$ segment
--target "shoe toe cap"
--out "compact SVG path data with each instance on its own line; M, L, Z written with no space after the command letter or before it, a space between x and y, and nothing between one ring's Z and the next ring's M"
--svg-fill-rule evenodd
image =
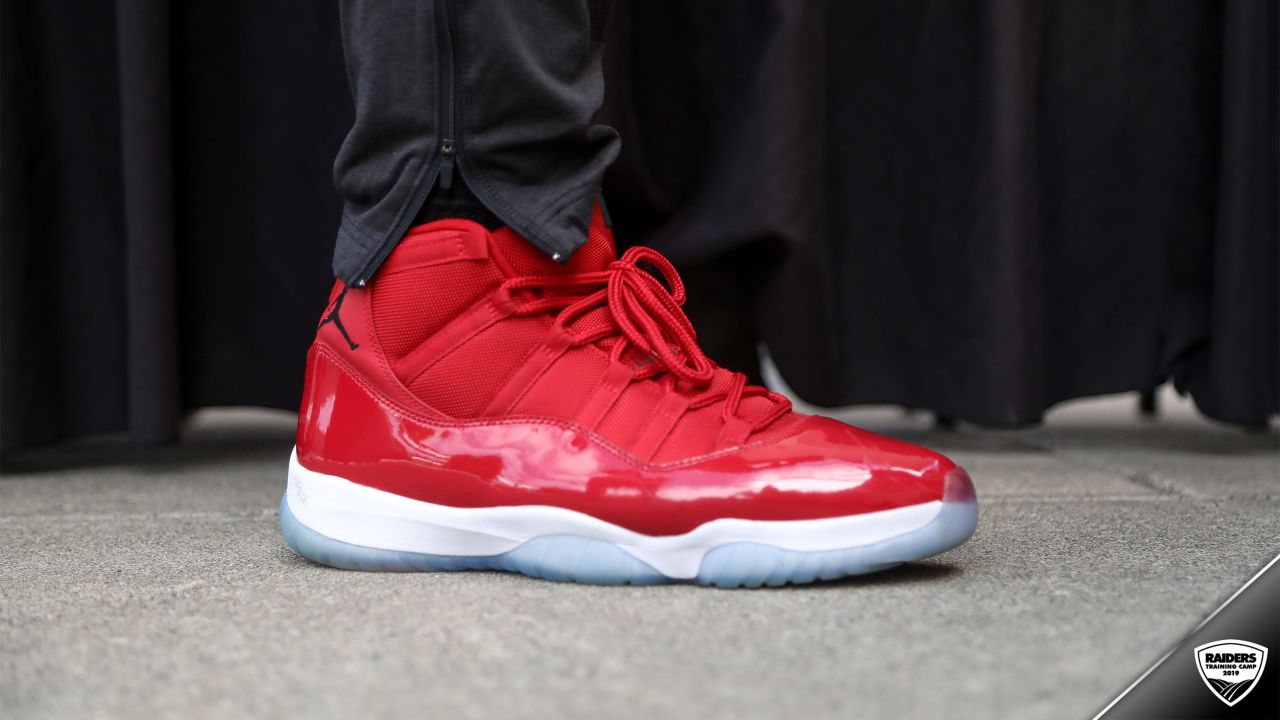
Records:
M815 423L830 444L827 457L848 467L850 500L863 507L888 508L937 501L960 503L977 501L972 481L966 471L941 453L904 441L886 437L825 418L815 418Z

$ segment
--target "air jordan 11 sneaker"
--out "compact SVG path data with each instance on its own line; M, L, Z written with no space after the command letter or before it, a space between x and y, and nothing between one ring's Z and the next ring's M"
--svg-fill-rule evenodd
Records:
M976 492L966 472L939 453L795 410L787 399L719 366L705 355L683 310L684 286L670 262L653 250L635 246L618 257L612 234L597 209L586 244L563 263L554 261L508 228L491 231L470 220L439 220L411 228L366 287L336 284L310 349L296 443L279 512L286 541L299 555L328 566L371 571L506 570L546 579L603 584L693 583L724 587L796 584L868 573L944 552L969 539L977 524Z

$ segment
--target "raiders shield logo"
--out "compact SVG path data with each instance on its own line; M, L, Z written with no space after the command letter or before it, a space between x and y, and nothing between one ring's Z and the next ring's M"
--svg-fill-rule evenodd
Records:
M1268 648L1252 643L1238 640L1221 640L1195 648L1195 657L1200 676L1217 697L1229 706L1234 706L1250 693L1265 667Z

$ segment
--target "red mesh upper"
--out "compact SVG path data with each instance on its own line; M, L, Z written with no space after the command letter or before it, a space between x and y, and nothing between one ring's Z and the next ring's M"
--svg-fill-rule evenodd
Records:
M495 289L503 278L495 264L488 259L464 259L427 265L396 262L402 258L411 257L433 245L454 246L453 235L425 233L426 226L419 226L410 230L386 262L371 287L374 326L384 352L393 363L420 344L464 310ZM482 227L473 224L473 231L484 232Z
M493 325L435 363L409 385L411 391L437 410L453 417L476 418L544 336L553 319L544 317L512 318Z
M716 449L715 445L721 425L722 408L718 404L688 411L677 423L652 458L652 461L660 463L712 452Z
M687 412L678 422L651 459L655 463L671 462L711 452L717 449L715 443L718 438L722 423L720 419L723 409L721 405L716 404ZM792 432L807 416L792 412L773 422L763 430L751 436L750 442L763 442L783 437Z
M620 266L610 266L617 258L613 237L597 210L586 243L565 263L556 262L506 227L490 234L474 224L446 220L413 229L392 254L371 288L375 329L385 352L394 364L499 287L505 278L567 276L609 270L609 288L617 278L637 283L637 263L653 259L674 274L665 260L650 253L637 260L628 255ZM546 337L559 312L541 306L519 309L540 298L565 298L564 304L593 292L592 287L554 285L543 279L511 288L518 312L532 313L499 319L435 361L416 378L403 378L412 392L441 413L460 418L477 418ZM629 342L623 361L636 364L639 373L671 372L669 363L703 357L686 337L682 345L658 345L638 346L615 326L613 296L607 305L599 304L567 324L570 335L581 337L592 331L611 333L593 344L571 347L550 365L517 400L511 413L572 421L598 389L617 342ZM707 383L692 376L675 387L696 406L700 397L720 398L685 412L659 446L652 461L669 462L714 451L721 434L728 393L738 381L733 373L716 369ZM626 449L643 435L676 374L628 383L594 429L600 436ZM749 423L759 422L750 442L789 433L803 417L793 413L775 419L779 401L763 396L746 396L733 409L734 416ZM652 317L663 323L681 317L654 305L627 312L658 312ZM647 356L647 352L668 353L664 360ZM635 302L624 296L619 302Z
M645 428L648 420L652 417L663 395L663 390L657 382L650 380L630 383L595 429L602 436L620 446L627 447L636 439Z
M558 417L566 419L575 417L597 387L597 380L603 375L608 365L608 359L605 353L590 347L583 347L561 356L533 385L513 409L514 413Z

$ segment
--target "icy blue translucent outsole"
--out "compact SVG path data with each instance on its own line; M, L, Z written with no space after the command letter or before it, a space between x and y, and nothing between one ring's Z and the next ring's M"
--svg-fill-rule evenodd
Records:
M609 542L572 535L551 535L534 538L507 552L490 556L446 556L364 547L329 538L300 523L291 511L285 496L280 505L281 526L287 544L300 555L317 563L343 569L392 572L482 570L510 571L548 580L606 585L641 585L686 582L722 587L754 587L806 583L874 572L943 552L962 543L973 533L977 522L977 502L946 503L936 518L921 528L884 541L856 547L812 552L788 550L746 541L715 547L704 556L697 576L688 580L671 578Z

